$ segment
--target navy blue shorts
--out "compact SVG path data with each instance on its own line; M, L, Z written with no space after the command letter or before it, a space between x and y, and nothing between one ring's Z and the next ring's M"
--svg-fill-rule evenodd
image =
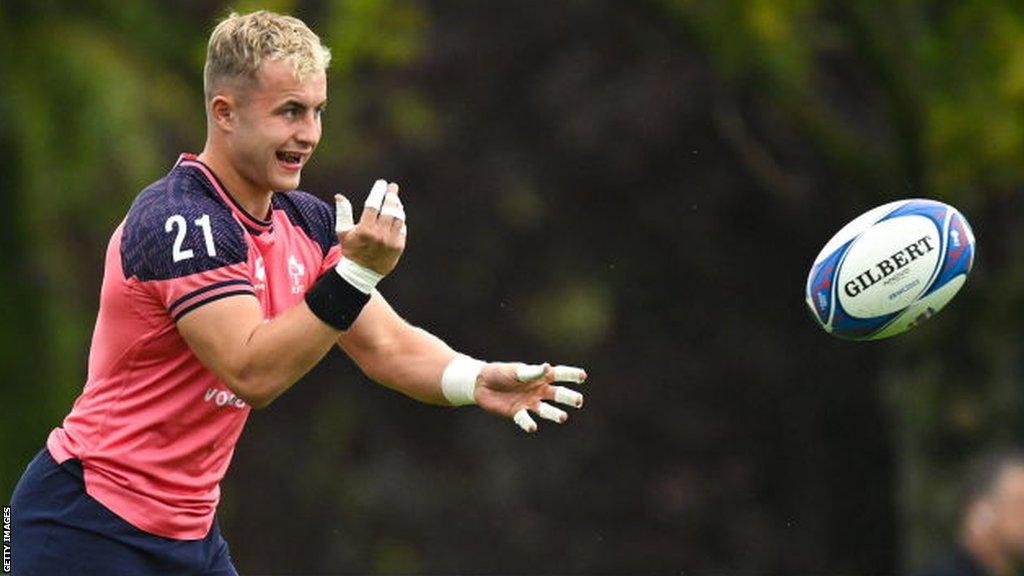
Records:
M178 540L161 537L139 530L109 510L85 492L81 462L70 460L58 465L45 447L31 462L16 487L11 502L11 544L12 574L19 576L152 576L156 575L207 576L238 576L230 558L228 547L215 521L208 535L203 540Z

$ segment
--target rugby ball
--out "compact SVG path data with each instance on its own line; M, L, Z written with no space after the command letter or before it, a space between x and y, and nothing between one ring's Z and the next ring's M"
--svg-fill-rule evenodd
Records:
M912 199L893 202L875 208L854 219L831 238L815 259L808 277L805 292L806 303L815 319L828 332L844 339L869 340L885 338L904 332L931 317L945 306L960 289L972 267L975 251L975 239L968 222L958 210L941 202L924 199Z

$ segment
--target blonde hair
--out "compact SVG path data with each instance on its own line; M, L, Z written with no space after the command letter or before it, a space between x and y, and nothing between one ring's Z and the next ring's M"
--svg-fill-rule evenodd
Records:
M217 24L210 37L204 71L204 89L206 101L210 101L219 87L226 81L236 81L251 82L256 80L258 71L265 60L293 59L295 78L302 78L310 74L326 70L331 60L330 50L322 44L319 37L297 18L262 10L244 15L233 13Z

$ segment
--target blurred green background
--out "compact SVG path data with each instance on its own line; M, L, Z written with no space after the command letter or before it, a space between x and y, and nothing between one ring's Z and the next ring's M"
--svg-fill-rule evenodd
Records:
M381 288L401 314L475 357L569 362L589 369L588 406L563 427L546 426L533 438L479 411L426 407L369 383L339 351L266 411L253 412L224 485L220 519L239 569L246 574L411 573L894 573L916 566L946 545L952 535L959 475L966 459L992 446L1019 440L1022 430L1020 322L1024 300L1024 202L1024 6L1015 1L621 0L490 2L466 0L341 0L219 3L89 0L0 3L0 173L4 204L0 305L0 493L9 495L23 468L69 409L84 382L106 241L139 190L168 171L181 151L199 152L205 140L201 72L208 32L229 10L274 9L302 17L334 51L324 138L302 187L326 199L339 190L358 200L377 176L400 181L412 231L403 263ZM811 261L829 236L854 215L885 201L917 195L950 201L969 217L979 242L975 270L962 293L936 320L891 341L851 344L824 335L803 308L803 284Z

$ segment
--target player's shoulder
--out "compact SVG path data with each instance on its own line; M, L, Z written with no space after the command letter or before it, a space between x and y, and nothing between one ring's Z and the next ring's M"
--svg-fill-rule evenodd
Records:
M231 210L199 176L186 169L176 168L168 174L142 190L135 199L124 221L121 239L122 266L126 277L134 276L142 280L175 278L243 261L247 258L247 248L242 227L232 215Z
M311 239L318 243L325 255L333 245L337 243L337 238L334 230L335 210L333 206L314 195L300 190L276 193L273 198L273 210L283 212L287 217L291 225L300 228Z
M136 196L126 218L126 227L163 227L167 219L174 215L197 218L205 214L215 218L231 218L231 211L200 177L187 170L175 168L170 173L145 188Z

